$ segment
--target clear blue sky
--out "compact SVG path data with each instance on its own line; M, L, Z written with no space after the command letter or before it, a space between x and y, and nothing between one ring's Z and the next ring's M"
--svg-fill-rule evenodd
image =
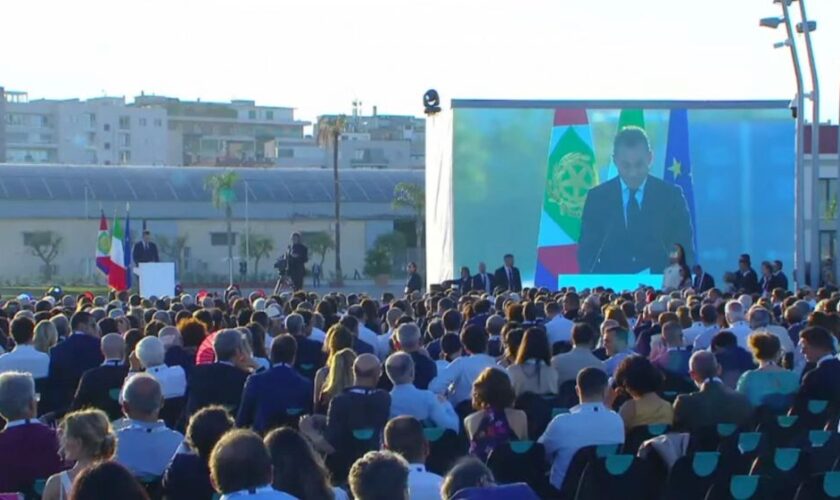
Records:
M787 51L772 49L772 43L784 39L783 30L759 29L758 18L780 14L780 6L769 0L585 0L195 0L151 0L127 2L108 0L15 0L2 5L0 84L11 90L26 90L32 98L94 97L104 94L130 97L145 92L202 100L254 99L261 104L295 106L307 120L321 113L350 112L352 99L362 99L366 113L375 104L381 113L421 113L421 95L429 87L437 88L444 98L502 98L590 99L609 98L668 99L791 98L795 87ZM821 115L837 123L840 79L840 0L806 0L810 16L820 22L814 37L824 98Z

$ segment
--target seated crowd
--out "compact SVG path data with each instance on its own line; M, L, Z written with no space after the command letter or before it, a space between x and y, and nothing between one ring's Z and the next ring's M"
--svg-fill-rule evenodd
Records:
M267 297L257 292L244 296L233 286L222 295L145 298L127 293L50 295L36 301L24 296L0 303L0 399L0 491L48 500L132 499L390 499L557 498L727 498L739 487L766 492L766 498L809 498L808 489L839 467L838 414L840 410L840 361L836 357L840 326L840 294L825 289L758 293L638 290L620 293L606 288L497 290L412 292L405 297L296 292ZM795 468L778 465L783 450L802 452ZM714 474L696 472L711 457Z

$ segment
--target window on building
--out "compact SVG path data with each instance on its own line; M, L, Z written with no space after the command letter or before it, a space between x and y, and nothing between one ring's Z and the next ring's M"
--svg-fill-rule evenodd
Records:
M95 142L96 138L95 132L88 132L86 138L87 142L86 145L89 146L93 146Z
M49 231L31 231L29 232L23 232L23 242L24 246L43 245L47 242L51 240L53 234Z
M122 147L130 147L131 145L131 138L130 134L126 133L120 133L119 136L119 145Z
M126 150L127 151L121 151L119 155L119 160L121 164L126 164L130 163L131 159L131 156L130 151Z
M104 149L106 150L110 150L111 146L110 142L105 142L104 145Z
M228 236L226 232L211 232L210 234L211 246L227 246L228 242L227 236ZM232 245L236 245L236 241L237 233L232 233L231 236L232 241Z
M254 110L252 110L248 112L248 115L249 119L253 120L256 119L256 111Z
M125 130L130 129L130 117L128 116L120 116L119 119L119 127L121 130Z
M834 257L836 245L835 236L835 231L828 231L824 230L819 232L819 241L820 257L821 261L825 261Z
M96 119L96 114L94 113L86 113L85 115L85 119L89 128L94 128L96 125L97 120Z
M274 115L273 111L269 110L267 111L266 112L266 120L274 120Z
M110 131L110 124L107 124L107 123L103 125L103 130L106 132Z
M280 158L293 158L294 156L294 150L289 148L278 148L277 151L277 157Z
M139 120L139 124L141 127L145 127L147 124L147 119L145 118L140 118Z
M417 246L416 225L416 221L412 219L399 219L394 221L394 231L403 235L405 239L407 248L413 248Z
M154 121L154 125L157 127L161 127L162 125L162 119L155 119Z
M832 220L838 215L838 179L820 179L818 185L818 190L816 194L819 198L819 208L820 218L826 220Z

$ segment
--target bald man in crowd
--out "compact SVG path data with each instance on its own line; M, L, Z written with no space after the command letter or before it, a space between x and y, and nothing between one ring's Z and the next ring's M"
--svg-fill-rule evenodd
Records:
M112 397L118 394L128 373L129 367L124 361L125 357L125 341L119 333L111 333L102 337L100 344L102 353L105 359L102 364L83 373L71 406L71 410L76 410L88 407L98 408L105 412L112 421L122 416L122 411L117 397Z
M381 433L389 418L391 400L388 392L376 388L383 369L378 358L372 354L362 354L356 358L353 366L354 384L332 399L328 410L324 431L319 431L320 423L316 416L302 419L300 425L301 431L308 435L317 449L327 453L332 453L336 450L347 450L353 447L353 431L357 429L374 429L370 441L378 446Z

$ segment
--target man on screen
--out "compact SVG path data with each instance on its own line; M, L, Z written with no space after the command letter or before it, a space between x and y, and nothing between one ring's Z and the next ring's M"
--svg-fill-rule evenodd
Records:
M681 188L649 175L653 154L645 131L637 127L625 127L618 132L614 142L613 159L618 170L619 176L589 190L582 213L581 230L578 248L578 260L581 274L632 274L647 271L659 274L669 263L669 251L676 242L684 247L688 264L694 262L692 230L688 209Z

